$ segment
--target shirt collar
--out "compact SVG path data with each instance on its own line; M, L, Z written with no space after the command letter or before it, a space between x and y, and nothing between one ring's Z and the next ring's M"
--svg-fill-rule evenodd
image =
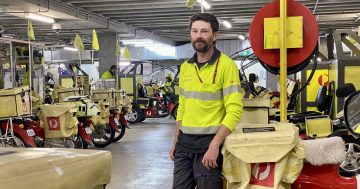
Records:
M218 49L214 48L214 51L211 58L210 59L207 63L210 65L215 63L218 58L220 57L221 53ZM188 63L197 63L197 53L195 52L192 58L188 60Z

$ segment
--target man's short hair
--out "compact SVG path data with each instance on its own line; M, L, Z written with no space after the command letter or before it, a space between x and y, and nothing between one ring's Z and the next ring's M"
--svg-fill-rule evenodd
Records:
M210 23L211 27L213 32L218 32L219 30L219 23L217 19L214 15L207 13L200 13L193 15L190 19L190 23L189 27L191 30L192 24L195 21L204 21L208 23Z

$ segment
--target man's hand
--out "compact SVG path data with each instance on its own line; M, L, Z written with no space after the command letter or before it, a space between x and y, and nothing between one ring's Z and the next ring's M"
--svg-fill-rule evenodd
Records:
M219 155L219 149L221 145L225 139L231 132L228 128L223 125L220 125L220 127L217 132L215 136L210 144L208 149L203 158L202 163L207 169L215 168L218 167L217 162L216 162Z
M214 146L210 145L207 151L204 155L202 162L203 166L210 170L211 168L215 168L218 167L217 160L219 153L219 147Z
M175 153L174 155L175 149L175 145L173 145L169 151L169 155L171 160L174 161L174 157Z

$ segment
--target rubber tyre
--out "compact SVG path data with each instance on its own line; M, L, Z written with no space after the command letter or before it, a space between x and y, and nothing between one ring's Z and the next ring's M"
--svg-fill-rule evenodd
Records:
M94 140L93 135L94 133L90 135L91 137L91 139L95 147L99 148L103 148L111 144L113 141L115 135L115 131L110 125L110 124L105 125L107 126L95 126L95 130L97 129L105 129L105 134L110 134L110 137L104 136L101 138L105 140L105 142L98 142ZM100 128L100 127L104 127L105 128ZM97 131L93 131L95 132Z
M120 130L120 134L119 135L114 137L113 142L116 142L120 140L124 135L126 130L126 126L120 123L120 125L118 125L118 129Z
M132 112L127 114L131 114L133 115L129 118L128 116L124 117L127 119L128 123L133 124L134 124L138 123L143 116L143 115L142 111L138 105L134 104L132 107Z
M146 118L142 113L142 116L140 120L139 121L139 122L143 122Z

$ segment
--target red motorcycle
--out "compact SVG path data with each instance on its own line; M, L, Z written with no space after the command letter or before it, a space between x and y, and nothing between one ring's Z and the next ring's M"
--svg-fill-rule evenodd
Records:
M87 149L89 144L93 146L90 135L87 133L90 133L91 129L88 125L84 125L88 123L85 123L79 122L78 127L78 134L69 137L63 138L46 138L46 134L44 128L40 127L40 121L35 119L27 119L23 120L18 120L18 123L22 124L24 128L24 130L30 130L34 131L33 139L38 147L55 147L76 148L80 148Z
M166 117L170 115L176 119L176 115L178 104L178 99L175 95L171 95L164 97L163 97L157 92L156 92L153 97L143 97L138 99L136 104L132 104L132 112L129 113L125 116L127 121L132 124L143 121L147 118L159 118ZM165 103L165 98L167 98L167 103Z
M340 164L331 164L318 166L312 165L309 163L305 163L300 175L292 185L292 189L359 189L360 187L360 145L353 143L346 144L347 147L345 160ZM346 84L342 87L339 87L336 92L338 97L347 97L344 106L344 121L347 128L352 134L353 136L358 137L360 136L360 91L357 92L353 84ZM323 149L322 151L327 151Z
M4 120L0 121L0 135L3 136L3 144L8 145L16 147L36 147L36 145L33 136L35 136L35 132L31 128L25 129L24 128L24 124L20 122L16 119L12 120L8 119L10 120Z
M109 123L111 127L115 130L115 135L112 141L112 142L116 142L120 140L124 135L127 127L128 127L128 123L125 118L125 114L127 113L128 109L124 107L123 107L121 112L115 109L110 110Z

